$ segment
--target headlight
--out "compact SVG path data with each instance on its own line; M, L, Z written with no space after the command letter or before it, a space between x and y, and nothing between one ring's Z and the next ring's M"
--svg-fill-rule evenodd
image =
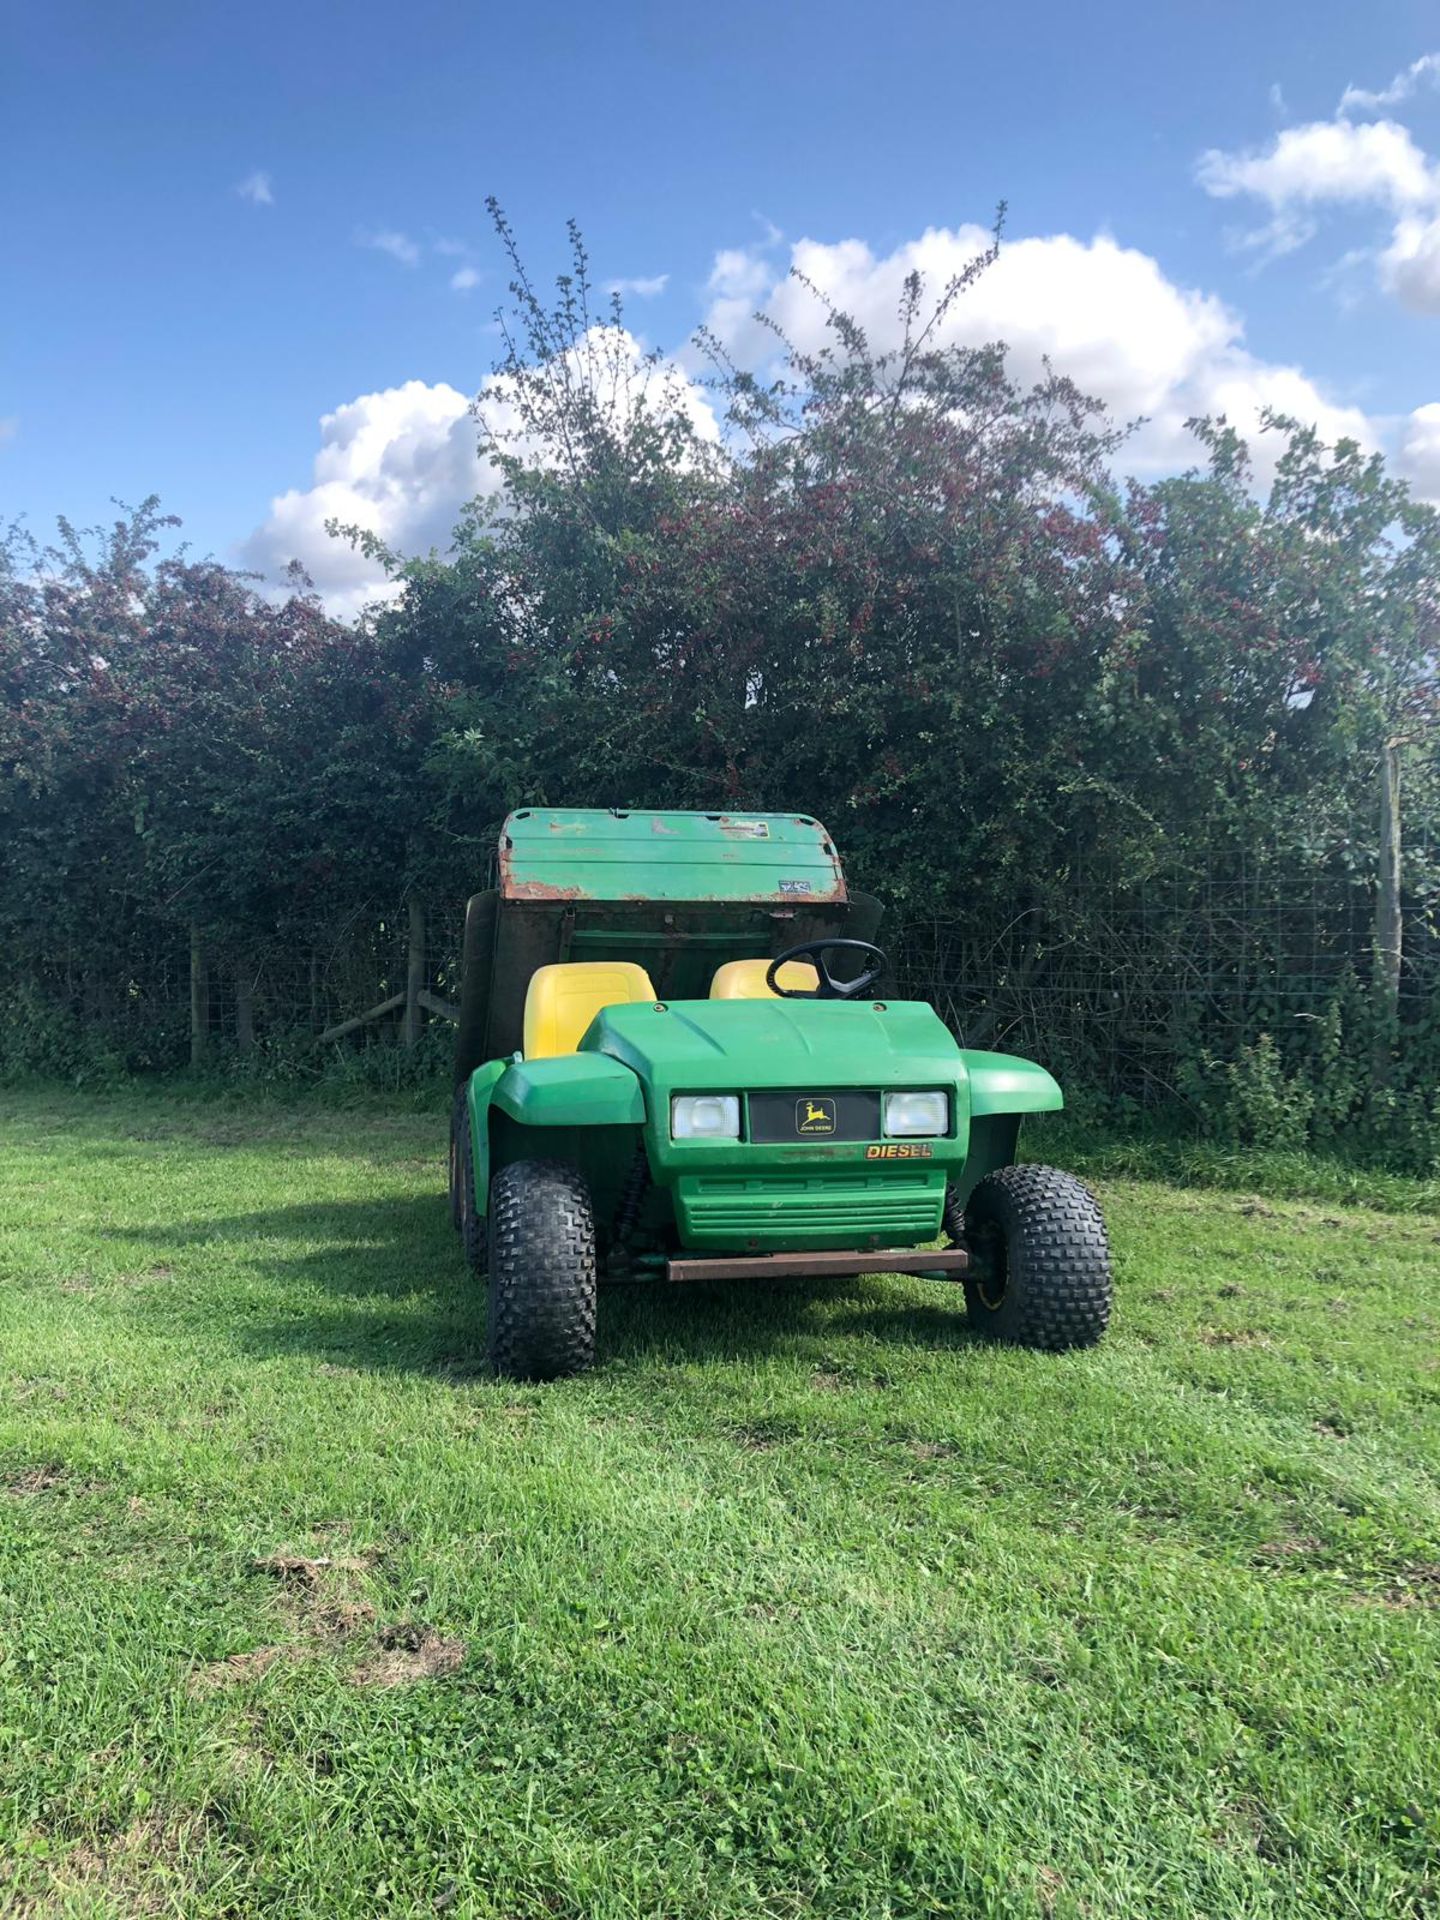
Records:
M948 1095L944 1092L918 1092L886 1092L883 1097L883 1131L887 1137L941 1136L947 1133L949 1117Z
M676 1139L739 1139L739 1095L707 1094L692 1096L676 1096L672 1098L672 1137Z

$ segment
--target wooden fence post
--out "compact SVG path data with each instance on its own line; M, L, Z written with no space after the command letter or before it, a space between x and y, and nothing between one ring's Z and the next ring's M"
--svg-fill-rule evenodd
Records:
M405 1005L402 1035L404 1048L412 1050L418 1045L422 1030L422 996L425 986L425 918L423 904L413 892L409 900L409 929Z
M193 1068L202 1065L208 1055L210 1010L208 962L201 930L197 923L191 923L190 932L190 1062Z

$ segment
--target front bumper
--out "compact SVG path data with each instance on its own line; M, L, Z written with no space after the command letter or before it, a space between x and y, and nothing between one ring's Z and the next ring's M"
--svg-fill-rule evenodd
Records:
M856 1249L824 1253L800 1252L759 1255L670 1258L665 1265L665 1279L675 1282L773 1277L781 1278L839 1276L884 1272L921 1273L956 1281L964 1280L970 1266L969 1252L960 1247L942 1251L886 1248L861 1251Z

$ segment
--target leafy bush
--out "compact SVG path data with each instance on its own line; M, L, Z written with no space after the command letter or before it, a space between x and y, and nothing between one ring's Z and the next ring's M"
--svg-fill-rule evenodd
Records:
M1307 1142L1314 1110L1314 1093L1297 1075L1287 1075L1272 1037L1262 1032L1254 1043L1245 1043L1236 1059L1221 1066L1207 1055L1201 1057L1205 1067L1219 1075L1221 1090L1212 1112L1217 1131L1234 1142L1283 1149L1299 1148Z
M617 307L599 321L582 247L547 305L496 212L514 263L515 318L500 371L518 438L480 427L502 489L463 516L448 558L385 556L401 594L347 630L327 618L302 581L277 604L219 565L165 552L171 526L151 500L100 534L62 528L50 551L0 539L0 1055L6 1072L84 1073L182 1064L184 956L192 923L233 975L264 954L325 946L378 893L460 901L480 883L501 815L515 803L805 809L835 829L855 882L882 895L901 934L963 916L975 960L964 982L943 967L928 988L980 1045L999 1030L993 1013L972 1019L965 993L1016 925L1026 930L1004 991L1014 1007L1050 982L1053 1050L1121 1118L1184 1095L1215 1134L1242 1141L1342 1141L1421 1164L1432 1150L1440 1045L1433 1018L1407 1011L1398 1047L1372 1005L1364 921L1337 934L1351 972L1320 980L1294 1022L1283 942L1258 962L1221 916L1198 922L1203 890L1240 881L1261 895L1301 876L1370 888L1376 767L1387 742L1404 742L1412 964L1435 978L1440 792L1435 726L1440 624L1440 516L1414 503L1378 457L1278 418L1274 485L1261 497L1240 439L1222 421L1196 421L1196 468L1150 485L1116 483L1125 436L1060 370L1026 386L997 347L955 345L948 321L993 253L945 288L906 287L897 348L876 350L853 318L831 310L821 351L774 339L778 377L763 382L711 350L722 438L706 437L654 358L639 358ZM254 1084L320 1074L316 1052L280 1017L220 1067ZM1104 911L1167 873L1190 877L1162 941L1128 949ZM427 1068L356 1043L322 1071L397 1087ZM1117 979L1148 1050L1135 1069L1095 998L1094 979ZM160 953L174 982L168 1011L131 991ZM1179 1015L1169 969L1177 956L1208 984Z
M116 1084L125 1078L125 1061L109 1044L103 1032L79 1016L45 1003L22 982L10 1000L0 1024L0 1084L22 1084L29 1081L62 1081L78 1087L96 1088Z

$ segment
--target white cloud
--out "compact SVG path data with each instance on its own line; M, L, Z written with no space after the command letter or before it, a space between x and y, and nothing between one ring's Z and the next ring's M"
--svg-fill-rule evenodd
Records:
M446 549L461 508L471 499L498 491L499 477L480 447L480 431L467 396L451 385L413 380L397 387L362 395L322 417L311 486L289 490L272 500L269 515L242 548L244 562L277 581L293 559L302 562L332 614L351 618L367 603L394 595L381 570L360 552L325 533L327 520L362 527L405 556ZM575 352L603 371L616 407L671 385L701 438L714 442L720 432L705 392L687 381L674 361L648 364L638 342L627 331L597 326ZM494 374L483 385L478 400L489 430L509 437L520 427L509 381Z
M0 417L0 446L18 436L20 423L18 417L17 416Z
M1268 91L1268 97L1273 110L1282 117L1288 118L1290 110L1281 83L1277 81L1272 83Z
M385 253L402 265L412 268L418 264L420 257L420 246L403 232L387 229L373 231L362 231L357 234L357 244Z
M716 252L707 287L712 299L705 323L720 339L727 342L750 327L755 310L776 278L776 270L762 246L753 248L729 248Z
M670 277L667 272L658 275L613 279L605 283L605 290L610 293L639 298L656 297L665 291Z
M1355 125L1344 121L1316 122L1283 130L1264 152L1229 153L1211 149L1197 163L1198 182L1213 196L1226 198L1248 195L1260 198L1276 210L1326 202L1378 202L1398 209L1425 203L1440 193L1440 176L1405 128L1388 120Z
M437 236L432 240L433 252L443 257L454 257L463 258L472 251L466 241L444 236Z
M714 294L724 298L758 297L771 278L772 269L761 251L743 248L721 249L715 256L707 287Z
M1199 183L1214 197L1254 196L1269 205L1273 216L1267 225L1240 238L1240 245L1270 259L1304 245L1319 228L1313 210L1327 205L1376 205L1388 211L1393 222L1388 245L1374 249L1381 287L1419 312L1440 312L1440 171L1405 128L1390 120L1356 123L1339 119L1284 130L1263 153L1206 152L1196 166ZM1344 259L1347 267L1363 256L1364 250L1350 248Z
M1420 313L1440 315L1440 214L1427 218L1408 216L1397 222L1390 244L1380 256L1381 281L1405 306Z
M1183 424L1189 415L1222 412L1249 438L1259 475L1268 475L1280 446L1256 431L1264 408L1296 416L1330 441L1345 435L1373 447L1377 434L1361 410L1329 398L1298 368L1262 361L1246 349L1240 317L1216 296L1174 284L1151 257L1103 235L1087 242L1059 235L1008 242L996 264L953 304L936 344L1009 343L1011 373L1022 382L1042 378L1047 361L1106 402L1121 421L1145 414L1148 422L1126 446L1121 465L1152 474L1192 463L1197 451ZM391 590L372 561L324 532L327 520L362 526L404 555L445 549L462 505L498 487L466 395L454 386L417 381L356 397L323 417L311 484L282 493L243 550L246 561L274 579L299 558L333 612L345 618ZM860 321L877 350L896 343L898 306L906 275L919 270L932 295L987 246L990 234L972 226L932 230L884 255L858 240L796 242L789 259L821 294ZM785 270L753 251L730 248L716 257L707 321L739 364L765 369L774 359L775 335L751 317L757 306L802 350L813 351L831 339L825 305ZM576 351L600 369L617 408L669 384L704 441L720 437L709 399L673 359L649 366L637 341L625 331L597 326ZM1409 470L1440 489L1439 406L1414 415L1404 444ZM478 401L488 426L505 435L519 427L508 382L499 374L484 382Z
M235 186L235 194L256 206L271 206L274 202L274 197L272 176L264 170L254 170Z
M1396 461L1397 466L1419 497L1440 507L1440 403L1429 403L1414 410L1406 423Z
M1377 427L1360 408L1325 392L1299 367L1264 360L1249 351L1240 315L1216 295L1172 281L1154 258L1103 233L1085 241L1063 233L1006 242L996 263L953 303L935 337L935 345L1008 344L1012 377L1034 382L1051 366L1106 403L1118 421L1145 418L1117 464L1150 475L1192 464L1199 455L1184 423L1191 415L1224 414L1247 439L1262 483L1271 473L1282 442L1257 430L1266 410L1294 416L1331 442L1349 436L1368 449L1380 443ZM281 493L243 551L248 562L274 578L296 557L311 573L331 610L345 616L390 590L373 563L324 532L327 519L364 527L403 555L445 548L462 505L498 485L466 395L454 386L417 381L357 397L324 416L311 484ZM770 243L723 249L714 257L705 321L735 362L764 374L773 370L777 348L770 323L806 353L833 342L827 303L855 317L877 351L896 345L906 276L918 271L932 297L989 246L988 229L936 227L884 254L857 239L795 241L782 260ZM1394 237L1378 268L1398 297L1426 310L1440 306L1440 216L1417 192L1429 164L1403 129L1379 127L1341 129L1343 139L1286 144L1283 133L1264 156L1212 156L1211 191L1261 194L1279 220L1302 219L1317 195L1361 196L1362 189L1334 156L1357 158L1364 192L1393 210ZM649 366L633 334L596 326L575 351L601 372L617 408L669 382L702 439L718 440L719 429L704 389L683 372L689 357ZM1439 403L1418 409L1396 433L1398 463L1420 491L1440 499ZM486 423L504 434L519 430L509 383L499 374L484 382L478 400ZM422 249L402 233L363 236L408 266L418 263ZM451 274L451 286L466 292L481 276L466 260ZM1353 256L1373 271L1375 250ZM1347 144L1344 133L1379 136Z
M1048 362L1109 405L1121 422L1143 415L1148 422L1128 444L1121 463L1138 471L1160 471L1190 462L1196 454L1183 422L1192 415L1222 412L1251 440L1257 468L1264 476L1277 449L1273 437L1257 435L1261 411L1269 407L1316 425L1326 440L1349 435L1373 446L1376 436L1362 411L1327 398L1299 369L1260 361L1246 349L1239 316L1215 296L1173 284L1154 259L1103 234L1088 242L1058 235L1006 243L997 262L952 305L935 343L973 346L999 340L1008 344L1010 371L1021 382L1040 379ZM921 238L878 257L863 241L797 242L790 263L829 301L858 320L876 350L898 343L898 308L907 274L918 270L933 297L990 243L986 229L929 229ZM774 334L751 316L757 308L803 351L816 351L831 338L825 305L797 279L731 250L717 257L708 324L738 363L760 370L774 360ZM750 290L743 301L728 290L738 283Z
M1431 52L1421 56L1395 76L1387 87L1375 92L1347 85L1336 111L1343 116L1353 110L1369 111L1401 103L1412 96L1425 84L1440 86L1440 53Z
M272 501L269 517L244 546L244 560L268 575L279 576L294 558L305 566L332 612L348 617L384 591L384 575L363 554L324 531L328 520L358 526L409 552L423 552L448 543L458 506L481 490L489 473L477 456L477 433L466 395L451 386L412 380L401 386L360 396L321 417L321 442L310 488L289 490Z

